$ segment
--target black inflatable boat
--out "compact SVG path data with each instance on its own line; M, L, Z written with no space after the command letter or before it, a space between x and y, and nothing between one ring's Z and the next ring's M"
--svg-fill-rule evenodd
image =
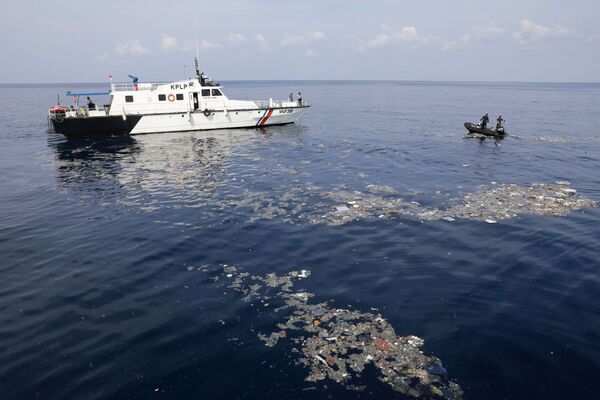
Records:
M507 135L503 127L499 130L493 130L488 128L484 128L482 129L479 125L468 122L464 124L465 128L472 134L475 133L488 136L495 137L503 137Z

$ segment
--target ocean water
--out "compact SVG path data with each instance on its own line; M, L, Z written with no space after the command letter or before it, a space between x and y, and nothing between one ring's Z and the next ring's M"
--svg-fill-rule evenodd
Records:
M71 140L47 131L46 110L69 89L103 89L97 85L0 85L0 169L0 397L4 399L318 399L411 398L390 390L373 372L362 376L363 391L356 391L334 381L306 382L307 370L287 343L267 348L256 334L273 332L284 317L268 307L244 302L239 294L209 278L225 264L239 266L255 276L307 268L313 274L300 285L333 306L367 312L376 308L401 336L414 335L424 339L423 353L438 357L468 399L597 399L600 370L600 209L580 208L561 216L521 214L490 224L473 219L427 221L415 215L370 216L338 223L322 217L324 209L337 209L336 192L365 192L374 184L425 207L445 209L481 186L567 182L582 196L600 202L600 84L571 84L380 82L227 82L224 90L229 97L250 99L285 98L292 89L313 105L297 124L280 127ZM510 136L502 140L464 139L463 122L477 120L485 112L504 115Z

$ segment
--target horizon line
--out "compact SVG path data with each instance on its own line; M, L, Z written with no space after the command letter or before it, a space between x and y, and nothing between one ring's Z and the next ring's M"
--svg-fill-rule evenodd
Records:
M600 84L600 81L529 81L477 80L442 80L402 79L226 79L219 82L404 82L408 83L412 82L425 83L466 83L521 84ZM83 82L0 82L0 86L17 85L65 85L80 84L99 85L115 83L115 84L130 83L129 81L85 81ZM179 79L177 80L160 80L141 82L142 83L165 83L174 82L187 79ZM195 78L186 78L190 80Z

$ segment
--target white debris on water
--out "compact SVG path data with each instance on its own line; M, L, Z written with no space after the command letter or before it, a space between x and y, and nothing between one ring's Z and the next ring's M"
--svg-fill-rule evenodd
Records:
M230 197L218 204L219 209L243 210L248 216L248 222L259 220L280 220L289 224L313 224L342 225L353 221L374 219L385 220L399 217L424 221L432 221L443 220L449 222L467 220L493 223L525 215L565 216L571 212L597 206L596 202L581 194L566 181L558 181L554 183L534 183L529 186L494 181L488 184L480 186L472 193L461 193L451 196L448 192L435 191L427 205L415 200L425 197L426 193L412 189L402 193L389 186L383 185L367 185L363 191L353 190L345 185L336 185L327 190L311 183L280 187L270 192L246 190L238 196Z
M569 140L565 137L561 136L554 137L537 136L533 136L528 138L532 140L539 141L553 143L567 143L568 141Z
M299 278L306 278L310 276L310 271L304 269L300 271L297 276Z
M352 390L364 390L366 386L358 386L354 383L361 379L364 369L368 366L374 367L381 382L396 391L410 397L428 399L461 399L463 394L461 387L449 379L446 370L438 358L425 355L421 349L425 341L415 336L398 336L394 328L381 314L333 307L331 301L311 304L312 293L294 291L295 280L310 277L310 270L292 271L285 275L271 273L264 276L251 275L238 267L226 266L216 275L233 274L233 283L229 283L228 287L240 293L244 301L258 301L267 305L267 300L280 306L273 309L274 317L282 321L276 325L277 329L268 334L258 333L258 337L268 347L273 347L285 340L297 356L297 362L308 369L307 382L315 382L330 379Z
M464 196L462 203L456 204L446 209L431 210L432 212L423 218L433 220L448 216L455 218L485 221L500 221L526 214L556 216L564 216L573 211L597 206L596 202L583 196L577 195L576 190L570 188L568 182L557 182L552 184L535 183L528 187L521 186L514 184L498 184L491 187L481 187L475 192Z
M311 215L309 219L311 223L322 223L334 225L343 224L354 220L372 218L389 218L398 215L431 221L442 220L452 222L458 219L482 221L492 224L499 221L527 214L555 216L564 216L573 211L597 206L596 202L584 196L578 195L576 190L570 187L570 182L561 181L554 183L535 183L528 187L511 184L503 184L495 182L490 186L480 186L474 193L466 193L445 208L439 207L424 206L415 201L408 202L396 194L388 192L384 195L376 193L353 191L334 191L322 193L324 197L335 203L352 204L353 207L341 212L333 208Z

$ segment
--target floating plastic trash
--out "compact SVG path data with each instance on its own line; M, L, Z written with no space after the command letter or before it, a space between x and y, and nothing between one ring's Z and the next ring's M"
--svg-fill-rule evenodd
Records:
M309 300L315 295L313 293L294 291L294 281L310 275L309 270L293 271L282 277L273 273L262 276L251 275L234 266L224 266L222 274L233 274L233 281L220 279L219 282L228 282L228 287L240 293L244 301L257 300L263 302L284 303L272 312L281 312L284 319L271 334L258 334L258 338L269 347L275 347L281 340L289 341L293 352L298 354L298 362L306 367L308 372L306 381L313 382L330 379L352 390L364 390L367 386L353 385L350 381L360 380L363 371L369 365L374 366L381 382L388 385L394 390L405 395L417 398L442 399L461 399L463 394L461 387L447 377L447 372L438 358L426 355L420 350L425 341L415 336L399 336L394 329L380 314L332 307L330 302L312 304Z

